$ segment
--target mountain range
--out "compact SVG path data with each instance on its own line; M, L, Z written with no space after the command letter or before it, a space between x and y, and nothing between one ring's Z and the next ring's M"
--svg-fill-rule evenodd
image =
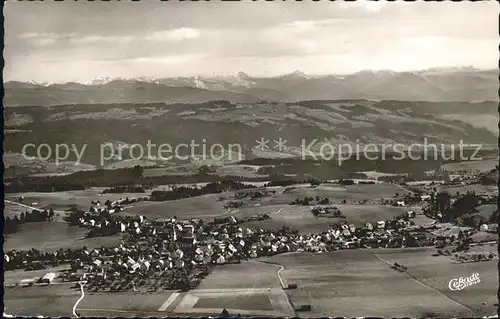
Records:
M230 102L251 103L261 101L274 101L289 102L309 100L327 100L352 99L422 101L471 101L498 100L498 70L482 70L469 67L460 68L436 68L412 72L376 71L361 71L353 74L313 76L307 75L298 70L288 74L272 77L252 77L242 71L233 76L152 78L142 77L129 79L121 78L99 77L83 83L70 82L64 83L44 83L11 81L4 83L5 93L4 103L6 107L21 106L44 106L74 104L132 103L201 103L209 101L225 100Z

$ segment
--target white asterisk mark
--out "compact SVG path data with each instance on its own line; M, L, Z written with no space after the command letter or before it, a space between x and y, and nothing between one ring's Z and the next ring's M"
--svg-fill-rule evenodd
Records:
M261 140L256 140L257 145L255 146L258 148L263 151L264 150L269 148L269 146L267 145L269 142L269 140L265 140L264 138L259 139Z
M274 140L275 145L274 148L279 150L280 151L281 151L287 148L286 147L287 140L285 140L280 137L278 140Z

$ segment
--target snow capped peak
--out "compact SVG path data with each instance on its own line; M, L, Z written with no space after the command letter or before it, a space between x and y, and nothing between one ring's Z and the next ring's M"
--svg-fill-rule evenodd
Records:
M310 79L310 77L301 71L297 69L291 73L283 75L282 77L288 77L299 78Z
M32 85L43 86L47 86L50 84L46 82L40 83L33 80L28 80L30 81L25 82Z
M300 77L309 78L305 73L297 69L298 70L296 70L289 75Z
M91 80L84 83L86 85L101 85L106 84L116 79L109 77L105 77L99 76Z
M199 76L195 76L197 77L194 77L193 82L194 80L194 85L196 88L207 89L207 87L203 81Z
M249 75L244 72L240 71L239 73L238 71L237 78L238 78L242 80L252 80L252 79Z
M143 76L133 79L139 82L152 83L159 84L159 81L156 79Z

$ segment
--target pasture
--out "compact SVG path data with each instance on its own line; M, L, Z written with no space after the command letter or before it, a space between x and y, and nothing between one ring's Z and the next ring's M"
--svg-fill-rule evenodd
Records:
M203 218L206 217L208 218L220 215L227 211L224 207L223 202L219 201L220 194L210 194L201 196L176 200L159 202L140 202L126 208L126 210L118 214L125 215L143 215L150 219L167 219L176 216L181 219Z
M219 315L224 308L233 316L238 314L246 316L265 316L276 317L293 316L294 312L287 299L285 292L280 288L276 288L272 289L268 288L258 289L245 288L243 289L196 289L189 292L184 296L173 312L177 313L190 314L194 315L205 314Z
M82 210L88 210L91 205L91 200L100 200L102 204L107 200L113 201L126 198L147 196L147 193L139 193L101 194L105 188L99 187L94 187L84 190L56 192L50 193L38 192L16 193L11 193L5 194L5 199L17 202L20 196L24 196L23 204L35 206L40 209L51 208L55 210L66 210L72 207L75 207ZM31 204L36 203L36 206Z
M386 249L376 253L380 258L390 263L398 262L408 267L408 273L417 280L432 287L460 303L470 308L474 311L474 317L478 317L495 313L496 309L494 305L497 301L496 295L498 287L497 260L469 263L460 263L452 261L448 256L431 256L428 251L390 250ZM459 291L451 291L448 286L450 280L461 277L469 277L474 273L478 273L480 278L480 283L465 288Z
M302 253L286 254L269 257L263 259L281 264L285 267L281 274L286 283L296 283L299 289L286 291L294 307L310 304L313 309L309 312L298 313L299 316L339 316L426 317L435 316L448 317L457 316L468 317L472 315L471 310L444 295L435 288L424 285L407 274L391 269L388 264L376 258L380 250L343 250L339 251L320 254ZM420 261L421 269L427 269L431 273L440 273L446 280L450 280L456 276L468 276L468 271L459 268L445 267L441 269L433 263L431 253L426 251L420 255L413 255L419 250L413 250L407 255L413 259L403 262L409 269L414 267L413 262ZM489 294L486 290L477 289L475 293L480 293L477 299L488 298ZM485 308L483 312L473 309L476 316L489 311ZM491 282L496 286L496 278ZM497 269L491 265L491 271ZM491 290L492 297L496 291ZM490 279L485 274L485 280Z
M227 165L221 166L216 168L216 174L219 176L239 176L247 178L262 177L263 175L258 175L258 169L262 166L253 165L249 165L235 164L233 165Z
M72 308L76 301L80 298L81 294L79 290L69 288L74 284L54 284L47 286L19 287L5 288L4 295L4 301L6 313L18 316L34 316L38 315L54 317L73 317Z
M477 207L476 208L478 211L478 215L479 215L489 220L495 211L498 210L498 206L495 204L484 204Z
M72 248L76 249L86 246L90 249L105 246L112 246L117 245L121 242L118 236L94 238L85 238L88 229L82 228L75 226L70 227L64 222L54 220L49 222L26 223L19 226L19 231L12 234L6 235L4 246L5 251L14 249L19 250L28 250L32 248L50 252L56 251L61 248Z
M468 191L474 191L476 194L481 195L492 195L493 193L491 189L484 185L478 184L471 184L467 185L442 185L436 186L438 192L442 191L446 191L447 192L451 195L455 195L457 191L461 194L463 194L467 192ZM498 193L498 190L495 192Z
M217 266L213 270L200 284L196 289L232 289L255 288L281 288L277 273L279 266L259 262L254 260L250 261L244 261L239 264L232 264Z
M108 293L104 294L100 293L86 293L84 298L78 305L77 310L83 313L87 313L94 316L102 315L107 312L115 312L115 316L121 316L120 312L146 312L158 312L159 310L165 302L175 291L163 291L165 292L147 293L130 292L114 293Z
M331 184L323 184L315 187L311 186L296 187L293 185L285 188L285 191L277 197L269 198L262 201L263 204L288 204L297 199L301 199L305 197L314 197L318 196L322 198L326 197L334 201L361 201L365 200L369 202L372 201L378 201L383 198L393 198L398 192L399 196L410 192L409 191L396 184L369 184L347 185L346 186Z
M32 279L36 277L41 278L49 272L53 272L57 274L66 270L70 269L69 265L62 265L57 267L53 267L49 269L36 270L28 271L20 270L16 270L4 272L4 283L7 285L13 285L21 283L22 280L28 279Z
M441 166L441 168L449 172L463 171L470 172L477 170L481 172L487 172L495 168L496 165L498 165L498 159L486 159L484 160L479 160L465 161L452 163L448 163Z
M250 221L242 223L246 227L254 229L274 229L281 228L284 226L288 226L293 229L297 229L304 233L316 233L328 230L330 226L336 219L320 218L315 217L310 211L308 206L275 205L274 205L267 206L239 208L236 213L229 213L237 217L249 217L261 213L265 213L269 215L271 219L260 221ZM282 209L278 215L277 212L281 209Z
M69 269L70 269L69 265L60 265L62 266L53 267L49 269L44 269L27 271L21 270L13 270L4 272L4 281L5 285L11 285L20 284L22 280L29 279L37 278L41 278L47 274L48 272L52 272L58 274Z
M24 206L19 205L15 203L9 202L4 201L4 218L7 217L13 218L14 216L18 216L19 219L20 214L25 212L30 209Z
M278 278L280 266L254 261L245 261L240 264L223 265L214 269L201 283L196 289L188 292L175 308L175 313L206 313L219 314L225 307L233 316L237 313L244 315L293 316L293 310L287 300Z
M318 217L313 215L309 206L289 205L270 205L255 207L247 207L239 208L228 214L239 218L247 218L253 215L268 214L271 218L270 220L245 222L243 226L251 228L274 229L287 226L293 229L297 229L303 233L319 233L328 230L333 223L345 222L360 227L364 226L366 222L374 223L379 220L387 220L405 213L413 208L398 207L366 204L364 205L357 205L348 204L344 205L336 205L346 218L338 218ZM413 220L417 225L430 223L432 220L422 215L417 215Z

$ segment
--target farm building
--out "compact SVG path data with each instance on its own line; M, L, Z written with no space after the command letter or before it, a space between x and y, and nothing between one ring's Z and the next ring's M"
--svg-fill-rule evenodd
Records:
M56 274L52 272L50 273L48 273L45 275L40 279L40 283L44 283L48 284L52 283L56 276Z
M416 215L414 211L408 211L407 213L407 217L410 218L414 218Z

